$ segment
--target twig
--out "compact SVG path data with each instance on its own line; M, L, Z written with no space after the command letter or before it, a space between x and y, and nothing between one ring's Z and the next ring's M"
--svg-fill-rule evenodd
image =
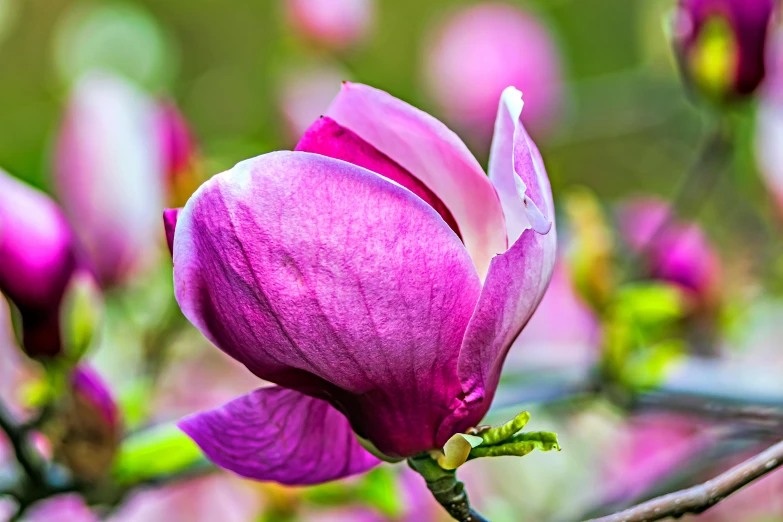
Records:
M700 485L651 500L629 509L601 518L593 519L587 522L653 522L671 517L678 518L686 514L700 514L743 487L783 465L783 442L779 442L773 446L713 479Z
M779 437L783 435L783 410L778 407L772 407L764 405L738 403L730 400L717 400L713 398L696 396L682 393L655 392L640 395L633 406L634 410L658 410L682 413L699 416L713 421L737 423L741 426Z
M0 400L0 428L6 435L13 449L15 456L25 473L35 485L40 485L45 482L45 478L40 457L32 446L27 433L20 427L7 408L4 403Z

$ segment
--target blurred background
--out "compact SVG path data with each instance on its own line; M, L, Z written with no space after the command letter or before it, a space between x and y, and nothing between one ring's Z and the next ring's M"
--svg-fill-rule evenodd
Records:
M184 319L173 301L170 262L160 221L161 208L181 205L203 180L247 158L293 146L348 79L381 88L448 123L486 167L499 93L509 84L524 92L523 120L542 151L555 196L562 255L546 298L509 356L490 421L504 421L525 408L533 412L533 429L557 431L564 449L561 453L470 462L460 470L475 505L492 521L572 521L603 514L644 499L706 480L783 434L783 220L783 70L777 71L775 22L766 46L767 78L751 98L725 106L701 99L682 79L672 42L676 0L527 0L488 2L450 0L180 0L152 1L0 0L0 169L51 195L60 205L93 263L105 308L104 319L88 356L116 399L126 434L220 404L258 385L252 375L209 345ZM103 512L90 511L78 497L59 497L31 508L24 520L89 521L100 515L116 521L429 521L443 518L419 480L400 465L383 467L362 478L310 489L250 483L211 468L135 490ZM20 354L3 308L0 344L0 395L21 415L39 405L41 369ZM771 475L702 517L714 521L783 521L783 476ZM0 442L0 463L13 464Z

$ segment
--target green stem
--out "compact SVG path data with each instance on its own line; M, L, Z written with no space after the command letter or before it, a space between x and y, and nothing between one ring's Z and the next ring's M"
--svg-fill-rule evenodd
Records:
M407 459L409 466L423 477L428 488L438 502L449 514L455 520L461 522L490 522L472 509L463 483L457 480L455 470L444 470L427 454Z

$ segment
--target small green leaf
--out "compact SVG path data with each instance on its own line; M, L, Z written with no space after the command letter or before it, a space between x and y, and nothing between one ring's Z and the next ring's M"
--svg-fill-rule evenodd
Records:
M546 432L532 432L528 433L521 433L516 435L503 444L492 446L480 446L472 449L470 455L470 459L477 458L503 456L523 456L528 454L537 449L543 451L561 450L556 433Z
M121 445L113 467L113 477L121 484L130 484L159 477L178 473L197 466L208 465L201 451L193 441L173 424L165 424L137 432L123 441Z
M500 426L490 428L479 433L484 445L495 445L505 441L523 429L525 425L529 422L530 416L529 412L522 412L513 419Z

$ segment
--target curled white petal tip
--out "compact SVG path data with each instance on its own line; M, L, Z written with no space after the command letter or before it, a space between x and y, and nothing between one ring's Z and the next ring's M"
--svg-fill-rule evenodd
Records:
M526 186L523 179L514 171L514 180L517 193L524 206L525 214L529 222L530 228L539 234L545 235L552 229L552 221L546 218L541 211L535 204L526 194Z

